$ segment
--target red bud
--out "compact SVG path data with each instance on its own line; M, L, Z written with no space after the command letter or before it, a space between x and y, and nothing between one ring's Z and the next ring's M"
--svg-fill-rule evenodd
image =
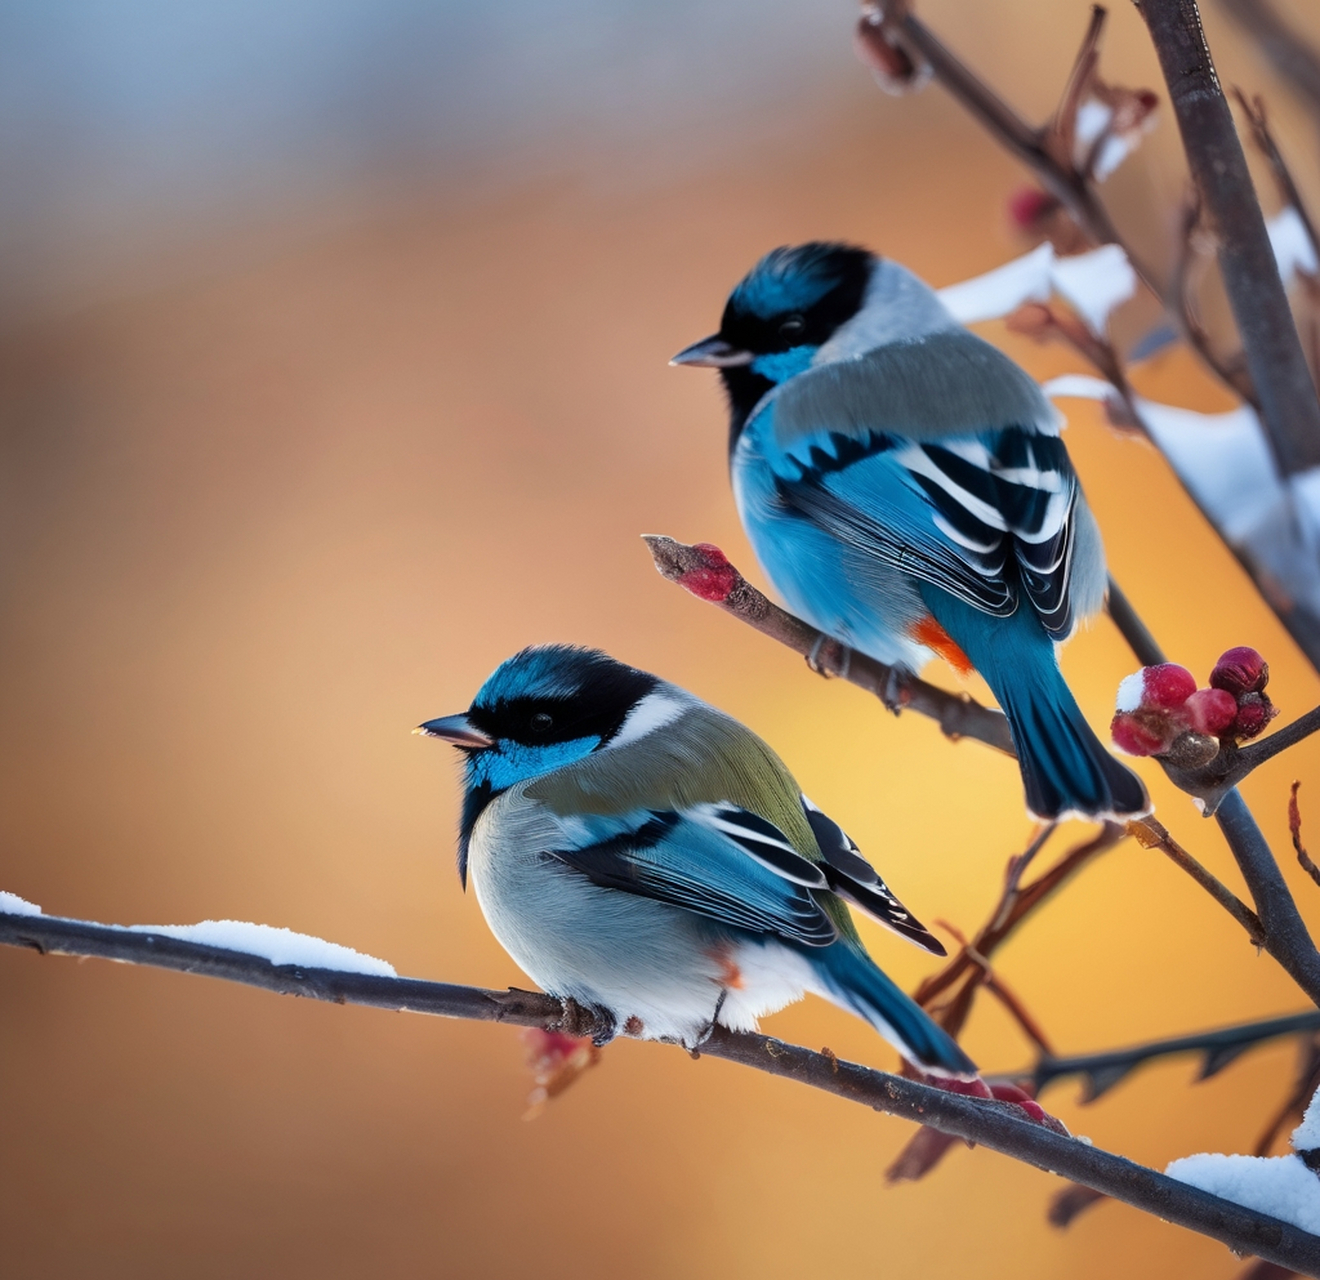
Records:
M1183 709L1193 730L1198 733L1220 737L1232 725L1238 713L1237 701L1232 694L1221 688L1210 688L1196 691L1187 699Z
M1269 677L1268 665L1260 653L1253 648L1241 645L1222 654L1210 676L1210 686L1224 690L1236 697L1249 693L1259 693L1266 687Z
M1018 189L1009 197L1008 208L1010 217L1016 226L1024 230L1030 231L1038 228L1042 219L1059 207L1059 203L1054 197L1034 186L1027 186Z
M693 550L700 553L704 562L701 566L684 572L678 579L679 584L703 600L715 603L722 603L737 584L739 577L738 571L728 560L722 550L713 544L701 543L694 545Z
M1277 709L1264 694L1253 692L1243 694L1239 699L1237 715L1231 730L1232 736L1239 739L1250 739L1256 737L1277 714Z

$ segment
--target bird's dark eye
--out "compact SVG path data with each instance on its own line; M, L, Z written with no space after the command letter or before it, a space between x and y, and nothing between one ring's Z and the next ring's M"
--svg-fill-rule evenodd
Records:
M530 726L532 730L538 733L543 733L548 731L553 725L553 719L551 715L543 711L534 713L530 719Z
M782 321L779 327L779 334L781 338L792 340L801 336L805 329L805 320L801 315L793 314Z

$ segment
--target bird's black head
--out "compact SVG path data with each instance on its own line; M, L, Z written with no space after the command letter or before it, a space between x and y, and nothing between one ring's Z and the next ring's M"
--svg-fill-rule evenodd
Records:
M730 449L735 444L752 409L770 388L809 368L819 348L860 311L877 258L866 249L838 242L812 242L799 246L778 248L765 255L734 289L727 302L718 333L681 351L670 363L719 368L729 397L731 414Z
M622 664L599 651L563 645L528 647L500 665L480 689L467 713L429 721L420 726L418 732L450 741L465 753L465 796L460 833L459 862L461 875L465 880L468 845L476 820L489 802L508 788L574 762L607 744L617 734L633 708L660 683L657 677Z

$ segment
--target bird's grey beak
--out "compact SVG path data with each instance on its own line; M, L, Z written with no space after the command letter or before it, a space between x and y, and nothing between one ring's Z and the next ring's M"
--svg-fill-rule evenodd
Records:
M428 721L417 727L414 733L443 739L457 746L472 749L485 749L494 745L494 740L474 727L465 715L459 714Z
M684 349L670 360L670 366L685 366L727 368L749 365L755 358L753 353L733 346L717 334L702 340Z

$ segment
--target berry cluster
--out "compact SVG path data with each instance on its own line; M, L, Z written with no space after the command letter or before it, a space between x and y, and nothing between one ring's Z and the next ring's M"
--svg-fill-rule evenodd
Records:
M1179 764L1193 765L1214 759L1224 741L1238 742L1256 737L1278 712L1264 691L1269 677L1268 665L1258 651L1246 646L1230 649L1220 657L1210 676L1208 688L1197 689L1196 680L1186 668L1171 662L1145 668L1125 679L1119 686L1116 712L1110 728L1114 744L1127 754L1139 756L1174 756Z

